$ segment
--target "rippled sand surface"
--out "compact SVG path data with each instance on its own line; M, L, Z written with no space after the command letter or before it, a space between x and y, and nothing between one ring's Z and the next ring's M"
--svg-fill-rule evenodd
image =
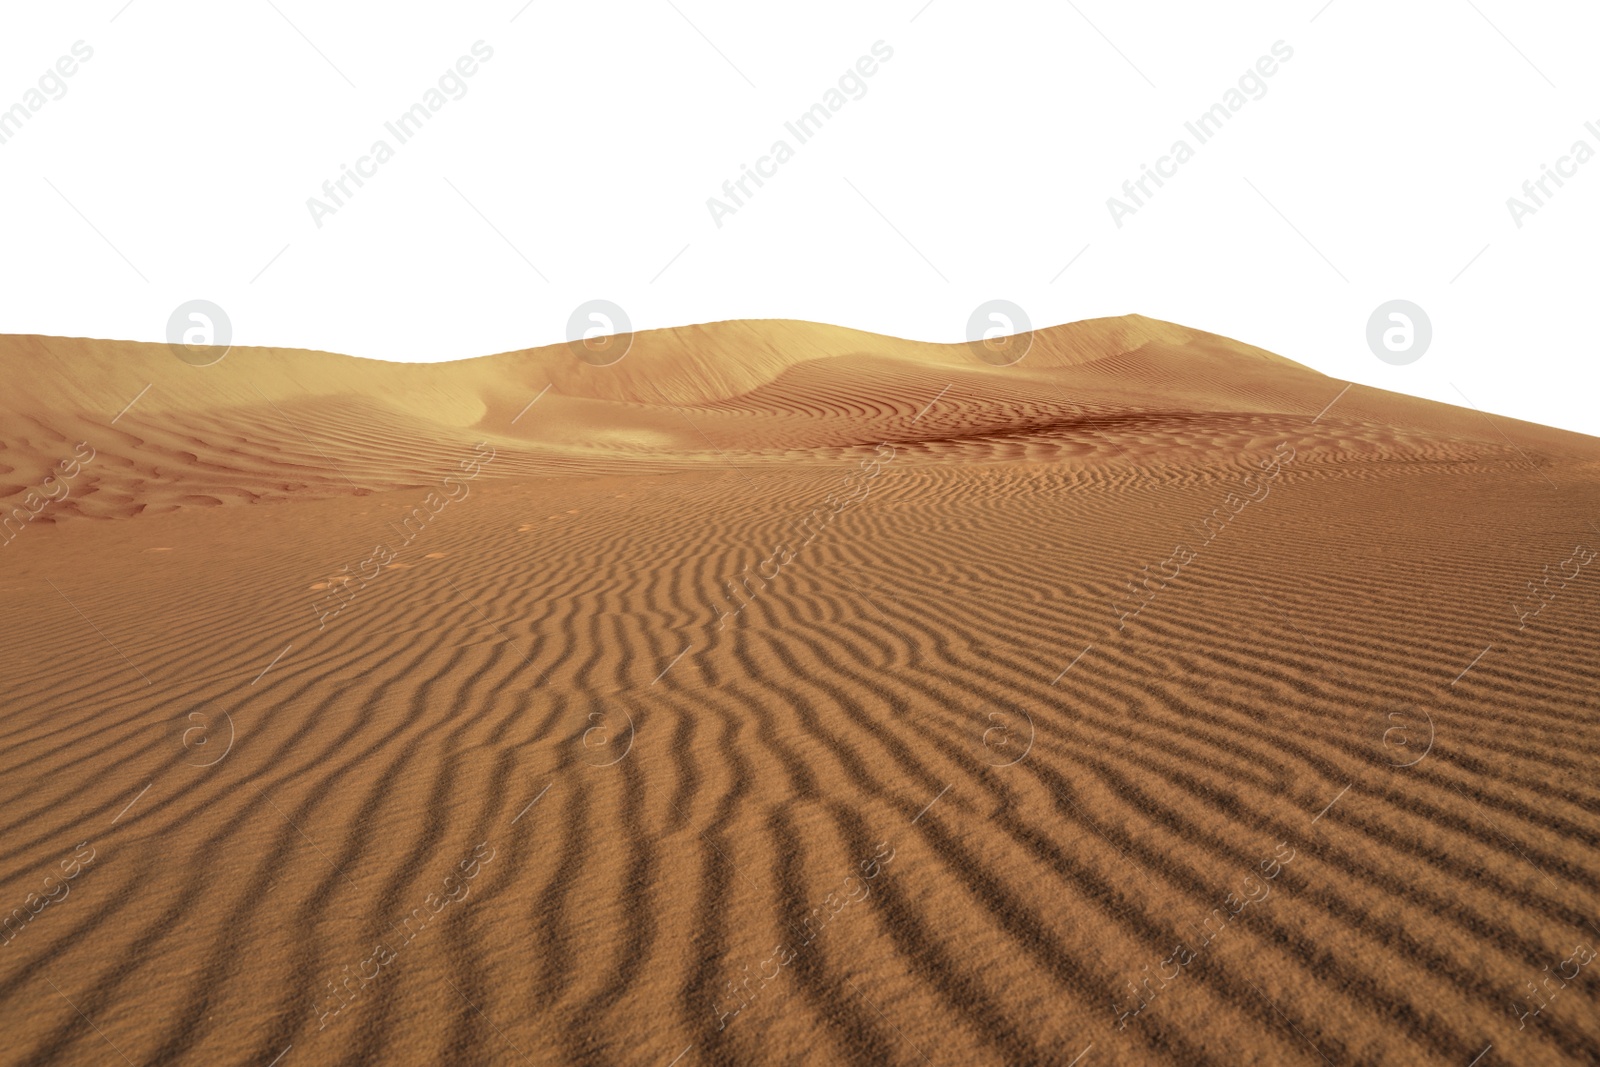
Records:
M1122 1064L1583 1064L1600 1062L1600 655L1600 441L1336 381L1251 346L1137 316L1040 330L1020 363L996 367L973 351L796 322L739 322L638 334L620 363L594 367L563 346L425 367L322 354L238 348L212 367L188 366L162 345L0 337L0 592L0 1064Z

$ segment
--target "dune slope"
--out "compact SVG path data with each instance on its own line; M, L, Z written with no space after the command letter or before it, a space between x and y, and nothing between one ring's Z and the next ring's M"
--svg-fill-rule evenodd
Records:
M1040 330L1020 364L992 367L965 345L927 345L809 323L750 321L639 333L619 364L593 367L564 345L434 365L394 365L322 353L238 348L210 368L183 364L164 346L38 337L0 338L0 590L0 1015L3 1063L1166 1064L1571 1064L1600 1062L1600 785L1599 441L1335 381L1270 352L1133 315Z

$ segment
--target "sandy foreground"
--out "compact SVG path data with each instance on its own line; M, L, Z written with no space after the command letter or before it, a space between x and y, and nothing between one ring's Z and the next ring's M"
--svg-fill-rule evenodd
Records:
M1346 384L1244 344L1138 316L1039 330L1021 363L994 367L973 351L796 322L738 322L638 334L620 363L594 367L564 346L419 367L297 351L235 349L213 367L189 366L164 345L0 337L0 684L0 1064L1074 1064L1586 1064L1600 1062L1600 440Z

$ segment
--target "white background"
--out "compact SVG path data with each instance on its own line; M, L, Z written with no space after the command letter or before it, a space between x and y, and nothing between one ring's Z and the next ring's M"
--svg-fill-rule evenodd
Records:
M558 342L576 305L599 296L627 308L635 330L751 316L811 319L924 340L959 341L973 307L998 296L1020 303L1036 326L1134 311L1235 337L1351 380L1600 435L1592 312L1600 160L1592 161L1518 230L1505 201L1583 137L1597 150L1600 14L1593 5L1476 0L1283 0L1210 4L882 0L775 5L696 0L561 4L553 0L366 4L277 0L98 0L69 4L8 4L0 18L0 109L15 103L80 39L95 55L0 151L4 252L0 257L0 331L159 341L179 303L205 297L231 314L235 344L310 347L386 359L443 360ZM1105 202L1176 139L1279 39L1295 50L1267 87L1119 230ZM320 230L305 203L377 138L480 38L495 57ZM1409 367L1383 364L1366 348L1365 321L1379 303L1412 299L1432 316L1433 348ZM798 146L782 125L811 106L879 39L895 53L812 142ZM797 156L718 229L705 201L783 136Z

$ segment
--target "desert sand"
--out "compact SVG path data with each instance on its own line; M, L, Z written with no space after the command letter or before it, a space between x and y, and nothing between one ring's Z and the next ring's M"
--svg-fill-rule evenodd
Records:
M1037 330L1021 363L996 367L966 345L923 344L797 321L734 322L636 334L620 363L595 367L563 345L427 366L247 347L198 368L159 345L37 337L0 337L0 590L0 1065L103 1064L896 1064L1535 1065L1600 1063L1600 611L1600 440L1340 382L1257 347L1133 315Z

